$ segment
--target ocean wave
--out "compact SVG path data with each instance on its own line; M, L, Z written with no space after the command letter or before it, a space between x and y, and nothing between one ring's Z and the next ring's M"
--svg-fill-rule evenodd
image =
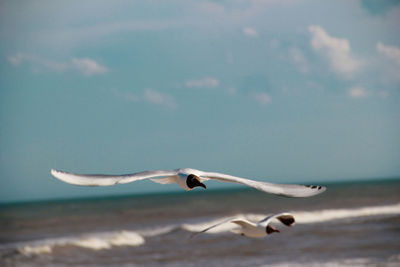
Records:
M166 234L171 232L180 228L180 226L178 225L166 225L168 226L156 227L148 228L137 230L135 231L139 234L144 237L151 237Z
M380 206L372 206L364 207L349 209L326 209L322 210L305 212L305 211L292 212L298 224L318 223L342 219L348 219L360 217L378 216L387 215L393 215L400 214L400 203L397 204Z
M17 249L20 253L25 255L42 254L51 253L54 247L59 246L76 246L94 250L110 249L114 246L139 246L145 243L144 237L135 232L122 230L124 231L119 231L96 233L85 234L75 237L64 237L58 238L46 239L35 241L27 242L17 245Z
M170 233L177 230L182 230L190 232L199 232L211 226L224 221L228 221L206 232L212 234L227 232L234 230L238 226L232 223L229 223L229 219L238 217L252 221L258 221L265 218L266 214L257 214L247 213L208 219L197 220L196 222L184 223L180 223L163 226L139 229L135 229L134 231L122 230L107 232L90 233L84 234L74 237L60 237L20 243L12 245L21 253L25 255L52 253L55 246L76 246L94 250L110 249L115 246L139 246L145 244L145 239ZM337 220L350 219L373 216L378 216L395 215L400 214L400 203L391 205L363 207L350 209L327 209L311 211L294 211L290 212L294 215L297 224L308 224L328 222Z

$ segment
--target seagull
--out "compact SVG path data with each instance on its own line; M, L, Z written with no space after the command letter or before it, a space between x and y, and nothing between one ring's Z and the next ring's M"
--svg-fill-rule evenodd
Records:
M233 223L238 225L241 227L238 229L233 229L232 232L249 237L254 238L261 238L274 233L280 233L280 231L270 224L275 219L276 219L286 226L293 226L295 222L294 216L289 213L280 213L278 214L270 215L260 221L256 223L251 222L245 219L239 217L226 220L205 229L200 232L195 233L190 237L193 237L198 234L203 233L222 224L227 223Z
M169 184L176 183L185 190L189 191L197 187L207 188L204 182L208 180L217 180L227 182L242 184L264 192L289 197L307 197L319 194L325 191L326 187L322 186L308 185L277 184L252 180L215 172L209 172L188 168L180 168L182 169L145 171L130 174L118 175L90 174L75 174L52 169L51 174L55 177L67 183L83 186L108 186L128 183L140 180L148 179L160 184Z

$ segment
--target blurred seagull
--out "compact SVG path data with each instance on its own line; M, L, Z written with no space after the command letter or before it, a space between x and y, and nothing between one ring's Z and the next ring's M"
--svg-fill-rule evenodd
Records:
M53 169L51 170L51 174L55 177L67 183L84 186L108 186L118 184L123 184L145 179L150 179L154 182L162 184L170 184L175 183L184 189L189 191L197 187L202 187L206 190L206 186L203 182L211 179L228 182L243 184L268 193L290 197L307 197L319 194L325 191L326 187L321 186L301 185L277 184L258 181L242 178L220 173L212 172L206 172L189 168L181 168L183 169L145 171L131 174L117 175L91 174L77 174L60 171Z
M190 237L193 237L198 234L203 233L211 229L223 224L228 223L233 223L238 225L241 227L238 229L233 229L232 232L243 235L248 237L257 238L261 238L273 233L280 233L280 231L273 226L272 226L271 222L276 219L286 226L290 226L294 225L295 221L294 217L289 213L280 213L278 214L270 215L258 222L254 223L242 218L232 218L221 222L205 229L200 232L195 233Z

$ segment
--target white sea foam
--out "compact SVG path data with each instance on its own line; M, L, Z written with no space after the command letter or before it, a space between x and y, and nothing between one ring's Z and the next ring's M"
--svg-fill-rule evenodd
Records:
M298 224L317 223L324 222L341 219L347 219L359 217L375 216L390 215L400 214L400 203L397 204L381 206L373 206L365 207L350 209L329 209L314 211L306 212L304 211L292 212Z
M50 253L52 252L52 247L49 245L24 245L26 246L22 246L19 248L19 252L25 255L41 254Z
M116 232L111 232L85 236L72 241L67 243L69 244L87 248L95 250L109 249L113 246L136 246L141 245L145 242L143 237L136 233L131 231L120 231Z
M86 234L75 237L67 237L47 239L23 243L18 246L18 251L23 254L27 255L38 254L51 253L54 247L59 246L65 246L69 245L87 248L88 249L96 250L109 249L114 246L138 246L144 244L145 242L144 238L140 235L135 232L122 230L124 231L107 232Z

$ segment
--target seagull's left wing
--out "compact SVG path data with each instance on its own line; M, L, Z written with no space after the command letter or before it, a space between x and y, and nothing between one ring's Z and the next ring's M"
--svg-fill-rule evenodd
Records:
M243 228L247 228L253 227L257 226L253 223L248 221L249 220L241 219L234 219L236 220L232 220L231 222L236 224L242 227Z
M325 191L327 187L321 186L300 185L286 184L277 184L265 182L256 181L248 179L242 178L220 173L210 172L203 172L201 176L208 178L222 181L226 182L230 182L242 184L252 187L265 192L284 196L291 197L307 197L319 194Z
M67 183L84 186L109 186L111 185L128 183L149 178L166 177L172 177L178 175L178 170L163 170L145 171L131 174L119 175L90 174L77 174L60 171L52 169L51 174L55 177ZM170 183L167 181L156 181L161 183Z
M218 223L208 227L207 228L202 230L203 231L193 233L190 237L191 238L192 238L197 235L203 233L216 227L226 223L234 222L235 220L239 220L242 218L230 217L232 218L228 218Z

